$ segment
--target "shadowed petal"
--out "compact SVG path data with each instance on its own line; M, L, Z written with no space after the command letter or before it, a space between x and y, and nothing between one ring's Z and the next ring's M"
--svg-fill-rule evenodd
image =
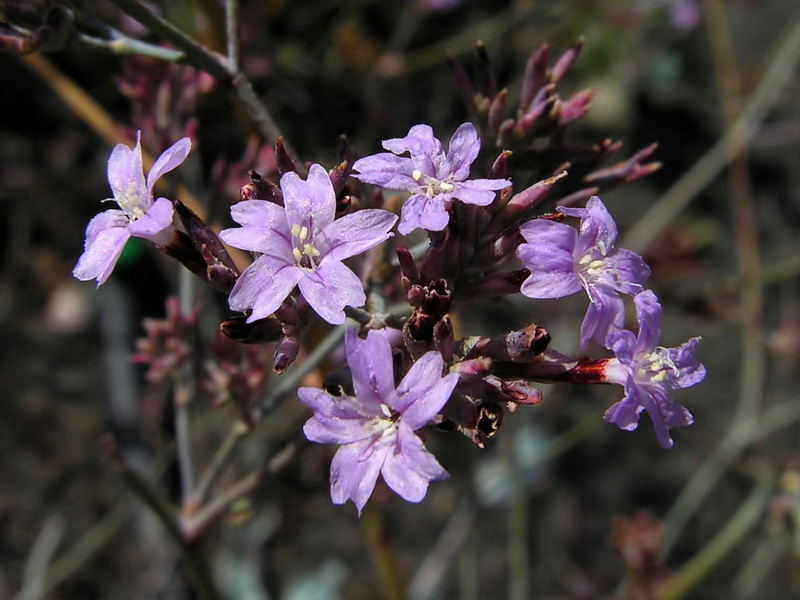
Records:
M379 474L390 448L381 441L375 442L367 440L361 442L341 446L334 457L331 466L330 480L331 484L331 498L334 504L343 504L348 500L353 500L360 514L374 488Z
M220 232L219 237L228 245L245 250L273 255L275 258L279 258L288 264L294 264L295 259L292 253L292 244L284 229L279 230L263 228L254 226L243 227L227 229Z
M233 310L244 311L252 308L253 312L246 321L251 322L268 316L277 309L289 294L303 275L303 270L269 255L262 255L244 271L237 281L229 297L229 305Z
M401 219L398 230L401 234L405 235L419 228L431 231L443 231L449 222L449 216L439 195L431 199L427 199L420 195L413 195L406 200L401 209Z
M456 130L451 138L446 156L450 173L442 173L442 178L452 173L455 181L463 181L469 176L471 164L476 160L480 150L480 139L474 125L469 122L465 122Z
M655 349L659 341L661 333L661 320L662 308L656 296L650 289L639 294L634 297L634 303L636 308L637 320L639 324L639 332L637 338L636 352L639 353L649 352Z
M301 293L312 308L325 320L331 324L340 324L345 322L344 306L350 306L359 307L364 305L366 298L361 281L350 269L340 262L326 257L313 272L304 272L305 276L299 279L298 283Z
M594 287L588 287L587 291L590 299L590 303L582 323L580 337L581 347L585 349L591 339L604 346L609 335L621 331L624 323L624 302L616 292L607 293Z
M393 452L388 453L381 472L388 486L400 496L410 502L419 502L425 497L429 482L433 480L440 480L448 477L447 472L425 448L421 441L408 427L401 423L398 429L398 439Z
M147 213L134 221L127 227L130 235L147 239L159 245L163 245L170 240L173 227L173 205L171 201L165 198L158 198L150 208Z
M369 421L355 409L355 400L347 397L334 397L317 388L299 388L298 393L298 398L316 413L305 423L303 430L306 437L311 441L319 443L328 443L347 444L366 439L370 436L372 430L368 427Z
M108 163L108 180L113 192L114 197L124 210L129 206L135 206L145 210L149 207L150 195L146 185L143 172L140 139L140 132L138 132L136 145L133 150L124 144L117 144L112 151Z
M304 181L295 172L288 172L283 175L280 182L280 186L283 192L285 209L289 226L299 224L313 223L313 232L324 230L334 220L335 212L335 194L328 173L321 165L314 164L309 168L308 178Z
M442 371L444 364L441 354L437 352L428 352L419 359L409 370L397 388L396 393L387 403L392 408L401 413L403 422L414 431L427 424L444 406L458 381L458 376L454 373L442 378Z
M113 225L101 230L96 224L93 231L94 235L90 238L87 237L84 252L81 256L73 272L75 278L82 281L96 279L98 287L107 280L121 254L130 235L126 227ZM92 222L104 215L100 214ZM88 226L92 228L92 223Z
M700 340L699 336L689 340L678 348L669 348L669 354L670 358L680 373L673 383L677 388L684 388L692 386L702 381L706 375L706 370L703 364L699 363L696 358L696 347Z
M237 203L232 206L230 210L231 216L236 223L245 227L249 226L266 230L284 231L288 234L290 228L286 216L286 212L284 208L274 203L263 200L245 200Z
M391 347L386 331L382 330L369 331L365 340L360 339L354 330L348 329L345 333L345 349L347 357L347 361L351 371L355 394L359 401L370 414L384 416L381 410L381 406L392 394L394 390L394 373Z
M357 160L352 167L357 173L353 173L353 177L363 182L378 185L385 188L399 190L415 188L418 184L412 177L413 166L410 158L397 156L390 153L380 153Z

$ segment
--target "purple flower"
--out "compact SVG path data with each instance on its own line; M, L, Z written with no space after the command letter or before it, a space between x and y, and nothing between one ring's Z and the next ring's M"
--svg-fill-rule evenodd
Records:
M480 149L480 140L474 126L468 122L461 125L452 136L447 153L443 151L441 142L434 137L432 128L427 125L416 125L410 129L407 136L383 141L382 145L390 153L381 153L357 160L352 168L360 173L352 175L361 181L396 190L407 190L412 193L402 206L399 232L405 235L418 228L434 231L442 231L448 225L449 216L447 211L455 198L466 204L485 206L492 203L495 197L495 191L511 185L510 181L502 179L479 179L466 181L471 165L477 157ZM406 152L410 153L410 157L398 156Z
M639 327L638 337L626 330L611 333L605 345L615 353L616 358L610 359L605 369L605 381L624 386L625 394L624 398L609 408L604 416L605 420L616 424L625 431L637 428L640 413L645 409L653 421L658 441L664 448L669 448L674 444L669 434L669 428L693 424L693 417L685 407L673 403L669 394L671 390L693 386L703 380L706 374L705 367L695 359L695 350L700 338L692 338L678 348L664 348L657 345L660 336L661 318L661 307L654 293L648 290L637 295L634 299Z
M624 304L618 293L637 295L651 272L642 258L628 250L614 248L617 232L616 225L601 200L595 196L588 201L586 208L558 208L564 214L581 218L580 233L570 226L544 219L531 220L520 227L520 232L528 243L522 244L517 249L517 256L531 273L521 286L521 293L532 298L558 298L576 293L582 288L586 290L591 301L581 327L581 344L584 349L591 339L603 344L610 331L621 329L624 321Z
M86 229L85 249L73 272L74 277L83 281L96 279L98 287L108 279L128 239L133 236L145 238L158 245L163 245L171 239L173 211L172 202L165 198L153 199L153 186L161 176L179 166L186 158L191 148L190 138L183 138L170 147L156 160L145 181L143 171L140 138L142 133L138 132L136 144L133 150L123 144L115 145L108 162L108 179L113 195L111 199L119 205L120 209L111 209L99 214L92 219Z
M317 388L299 388L298 398L316 413L304 425L304 434L313 442L341 444L331 464L331 499L336 504L343 504L349 499L355 503L360 513L372 492L380 472L389 487L408 502L419 502L425 497L429 481L447 478L447 473L428 451L414 432L430 422L445 404L457 382L458 375L452 374L442 377L444 362L439 352L427 352L413 366L395 389L391 347L385 330L370 331L366 340L360 340L354 331L348 329L345 338L345 350L353 381L354 396L335 397Z
M364 209L334 220L336 203L334 190L327 172L321 165L311 165L307 181L303 181L294 171L284 174L280 181L285 207L262 200L250 200L237 203L231 210L232 218L243 227L221 231L220 237L231 246L260 253L260 257L245 270L237 281L229 297L230 309L241 311L253 309L248 322L267 317L277 309L297 285L309 305L324 319L332 324L344 323L344 306L362 306L366 300L361 280L341 261L367 250L389 238L397 217L386 210Z

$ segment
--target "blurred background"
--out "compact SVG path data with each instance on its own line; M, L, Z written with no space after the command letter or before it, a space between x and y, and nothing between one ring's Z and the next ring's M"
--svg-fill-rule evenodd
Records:
M307 443L300 433L308 412L291 397L284 398L264 426L243 440L221 484L237 481L291 443L297 448L287 467L235 503L192 547L207 559L223 597L246 599L474 599L713 598L786 600L800 598L800 177L799 5L793 0L406 0L243 0L241 8L241 66L299 156L330 168L338 161L342 134L363 156L380 150L380 139L403 136L416 123L429 123L443 141L469 116L448 64L448 55L472 72L480 39L501 86L516 99L529 54L546 42L554 58L583 36L582 52L561 85L566 94L593 88L592 111L568 130L576 145L622 139L619 161L654 142L660 171L603 195L620 228L620 245L642 252L654 272L649 283L664 304L663 345L671 347L700 334L699 357L709 372L704 383L674 395L695 414L694 426L673 431L674 449L659 448L647 417L632 434L602 422L602 412L622 395L613 387L543 386L544 403L520 408L481 450L459 434L429 431L425 442L453 477L432 485L422 505L406 504L380 484L360 520L353 506L332 506L328 494L328 467L334 448ZM135 341L146 336L187 354L197 351L199 390L192 409L197 464L209 462L237 413L220 395L226 364L247 365L253 394L269 389L272 347L235 348L214 333L227 314L223 297L198 288L201 311L195 333L173 340L141 319L165 318L165 299L181 285L177 266L133 238L111 279L99 289L71 278L88 222L109 195L105 165L112 146L142 129L145 149L155 156L178 138L190 134L195 146L190 159L166 184L217 226L231 226L227 214L251 168L273 177L276 156L228 91L191 67L116 52L96 42L112 27L124 36L158 44L161 40L107 1L68 3L82 19L65 42L47 52L0 58L0 597L24 599L199 598L184 579L180 550L133 494L109 447L110 431L125 457L171 502L178 497L172 413L151 347ZM534 322L550 330L556 350L575 354L585 298L543 302L514 297L478 303L458 323L462 335L496 334ZM225 54L224 3L207 0L148 3L205 46ZM35 31L54 2L0 2L5 49L22 27ZM500 149L485 146L482 158L489 165Z

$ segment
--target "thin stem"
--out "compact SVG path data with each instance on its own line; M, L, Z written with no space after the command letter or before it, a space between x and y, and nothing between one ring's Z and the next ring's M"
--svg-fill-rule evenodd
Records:
M236 72L240 70L239 63L239 41L238 37L239 25L239 0L226 0L226 27L227 49L227 55L229 67L232 71Z
M211 464L208 466L201 476L193 492L189 507L190 512L205 503L215 483L229 462L234 452L249 431L249 427L243 421L237 421L233 426L212 460Z
M253 492L262 484L285 468L294 456L296 449L294 445L289 445L271 459L265 469L247 475L227 488L208 504L193 514L181 517L180 528L183 538L190 540L195 539L233 503L240 498Z
M369 553L375 563L384 586L385 595L388 600L403 600L405 596L394 553L389 545L381 513L373 504L367 504L362 514L362 523Z
M211 569L198 547L193 544L184 537L169 505L140 474L118 460L118 468L124 482L131 491L155 516L179 548L183 559L187 574L194 585L199 596L204 600L223 600L211 577Z
M102 49L117 55L128 55L133 54L167 62L176 62L184 59L185 53L181 51L154 45L143 42L120 34L111 28L108 29L117 33L112 39L104 39L81 33L77 34L76 39L88 46Z
M279 383L271 389L261 403L253 412L253 422L258 422L264 413L271 409L278 399L296 389L302 380L322 363L341 342L344 337L345 325L340 325L333 329L316 347L302 363L296 365L284 375L280 379Z
M39 600L45 597L46 591L46 581L48 577L51 560L63 536L64 530L64 522L61 517L51 514L46 519L30 553L26 562L23 573L23 585L14 600Z
M661 586L656 596L657 600L677 600L684 597L723 560L728 553L735 549L747 533L755 524L769 500L775 477L771 474L765 474L759 481L751 493L733 516L709 543Z

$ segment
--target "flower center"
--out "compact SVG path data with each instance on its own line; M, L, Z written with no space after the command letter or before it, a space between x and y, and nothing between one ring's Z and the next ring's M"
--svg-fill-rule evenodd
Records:
M292 252L297 265L302 268L307 270L314 271L317 266L317 260L321 253L313 244L311 239L311 234L308 227L304 225L294 224L291 229L293 249Z
M453 175L448 176L445 180L439 180L424 174L420 170L416 169L412 173L412 178L419 184L418 188L418 192L422 194L428 199L444 193L451 193L455 188L453 181Z
M143 199L137 185L131 181L124 193L113 199L127 215L131 223L145 215L148 207L148 198Z
M642 382L661 383L665 382L671 378L678 378L680 373L678 368L670 357L668 349L658 346L655 350L642 356L637 362L637 367L635 375L635 379Z

